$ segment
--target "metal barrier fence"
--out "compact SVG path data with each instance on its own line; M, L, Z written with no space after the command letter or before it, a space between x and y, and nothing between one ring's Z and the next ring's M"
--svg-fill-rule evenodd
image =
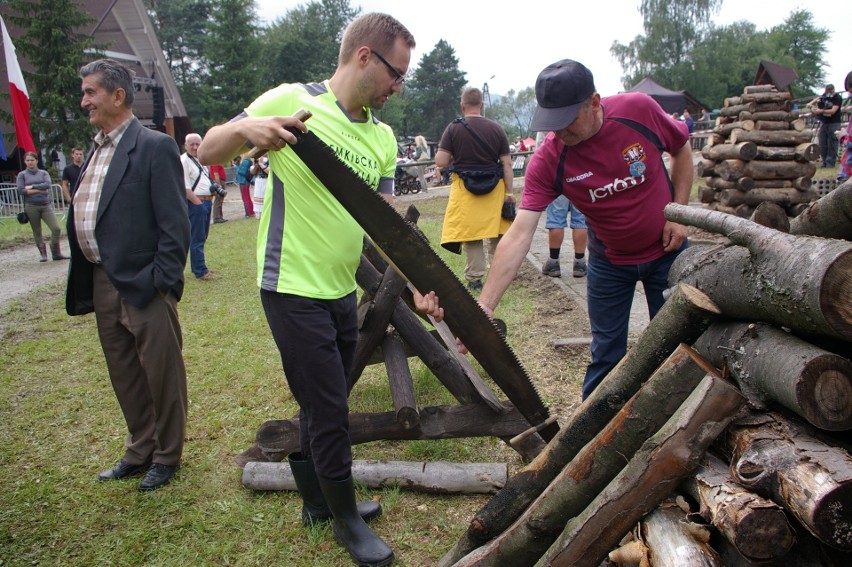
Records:
M15 218L18 213L24 210L24 199L18 192L16 184L0 183L0 220L10 218ZM53 184L50 191L51 199L55 214L64 216L66 212L66 206L62 191L61 185Z

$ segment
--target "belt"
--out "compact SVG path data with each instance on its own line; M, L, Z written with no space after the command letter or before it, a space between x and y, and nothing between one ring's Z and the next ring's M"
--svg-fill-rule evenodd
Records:
M214 200L214 196L210 195L196 195L200 200L207 201L212 201Z

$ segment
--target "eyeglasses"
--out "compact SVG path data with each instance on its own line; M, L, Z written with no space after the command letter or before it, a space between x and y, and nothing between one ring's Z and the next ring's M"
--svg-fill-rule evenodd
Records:
M394 78L394 84L398 85L402 85L405 81L406 77L402 74L393 66L381 55L375 50L371 50L374 55L384 64L391 73Z

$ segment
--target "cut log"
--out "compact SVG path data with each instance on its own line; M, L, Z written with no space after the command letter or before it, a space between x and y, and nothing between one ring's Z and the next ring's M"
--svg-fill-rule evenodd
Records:
M711 160L704 159L699 161L695 164L695 169L697 177L710 177L715 175L716 162Z
M775 203L769 202L764 202L757 206L750 219L751 221L766 227L789 233L790 227L789 217L787 216L786 212L782 207Z
M476 514L466 532L456 545L445 557L441 564L450 565L471 551L497 536L515 521L589 441L597 435L669 355L682 343L690 344L700 336L719 315L718 308L700 291L689 285L678 286L646 328L634 346L611 372L570 417L558 434L532 462L510 478L506 486Z
M723 102L723 107L728 108L732 106L737 106L742 104L743 100L741 96L734 96L730 97L726 97Z
M707 374L717 372L689 347L681 345L662 365L595 438L590 442L572 459L547 488L512 525L496 538L455 563L455 567L510 565L531 565L542 555L561 533L567 521L583 511L625 466L625 455L633 455L651 435L657 432L678 409Z
M352 462L352 475L355 480L370 488L398 487L420 492L439 494L492 494L504 485L508 475L507 465L503 463L479 463L467 464L438 462L374 461L356 460ZM247 488L262 491L298 490L288 462L253 462L247 464L243 470L242 483Z
M713 128L712 132L726 139L734 130L739 129L750 131L755 129L755 122L751 120L740 120L738 121L730 122L718 125Z
M461 438L489 436L511 438L528 429L530 425L522 415L508 402L504 402L504 412L496 414L489 407L481 404L472 404L460 406L427 406L419 409L420 427L416 429L406 429L398 423L396 412L370 413L349 413L351 445L380 440L413 440ZM270 420L263 423L256 434L257 444L270 461L280 461L288 454L299 450L299 418Z
M813 131L809 129L800 131L793 130L783 131L748 131L741 129L736 129L730 135L730 143L735 144L748 141L753 142L758 145L783 146L796 146L803 143L810 143L813 138Z
M757 103L746 103L744 104L738 104L724 107L720 111L720 115L726 117L737 117L742 112L747 112L752 113L757 111Z
M780 103L782 104L792 99L791 93L784 91L777 91L775 92L765 92L745 93L741 98L743 103L754 102L759 104L770 103Z
M744 87L744 94L764 93L768 92L772 92L777 90L775 85L767 84L763 84L759 85L748 85Z
M800 115L799 111L766 111L768 112L741 113L738 118L740 120L751 120L756 122L760 120L769 121L774 121L785 120L789 122L798 120Z
M654 565L664 566L719 567L723 565L719 556L709 544L710 535L707 527L688 521L685 513L670 499L665 501L641 520L639 532L645 545L650 551Z
M706 461L693 476L684 481L680 487L700 505L699 514L719 530L720 534L728 541L746 558L752 561L767 561L781 557L791 548L795 541L794 535L789 526L782 507L747 490L731 478L728 465L708 452Z
M794 188L802 191L806 191L812 187L812 177L800 177L793 179L752 180L752 186L749 190L753 188L773 188L777 187L786 188Z
M790 146L756 146L757 152L755 159L769 161L788 161L793 160L801 162L814 162L819 156L820 150L818 144L808 142L799 144L794 147Z
M791 513L820 541L842 550L852 550L852 456L842 449L825 444L809 433L804 426L792 422L775 413L765 413L736 420L721 441L732 457L731 469L736 480L753 491L778 503Z
M569 521L560 536L538 562L537 566L551 566L597 567L607 555L642 516L653 509L699 466L708 446L727 426L743 405L744 400L736 389L722 380L708 375L666 424L633 455L626 466L583 512Z
M741 191L747 191L752 189L756 184L755 180L749 177L741 177L735 180L726 180L720 177L712 177L704 179L704 181L708 186L717 190L726 189L737 189Z
M736 145L728 144L723 144L710 147L705 146L701 153L704 158L714 160L736 159L747 160L754 159L757 155L757 147L754 143L748 142L744 142Z
M723 234L739 245L725 248L689 247L675 261L669 273L669 283L688 283L702 289L727 315L743 320L759 320L790 328L801 333L822 335L848 341L852 340L852 285L852 244L845 241L784 234L742 219L712 211L669 203L663 212L668 220L698 227L711 232Z
M420 426L420 421L414 391L413 383L403 343L398 334L394 332L386 335L382 343L382 348L385 355L385 362L392 400L398 423L405 429L412 429Z
M781 102L763 102L754 104L754 112L764 112L785 111L789 111L792 105L790 101L783 101Z
M819 348L795 336L763 323L725 322L715 323L695 342L695 348L718 368L727 367L751 402L762 408L772 404L779 404L799 415L818 428L833 431L852 430L852 361Z
M777 131L782 130L788 130L792 129L791 126L792 123L787 121L771 121L761 120L755 122L755 130L762 131L766 131L773 130Z
M809 235L830 238L852 240L852 181L847 181L812 204L792 221L790 230L791 234Z
M702 185L699 185L698 190L698 198L701 203L713 203L716 199L716 190L710 187Z
M765 179L790 179L800 177L813 177L816 171L816 166L812 163L803 163L795 161L747 161L736 159L726 159L717 163L714 172L724 179L734 180L741 177L750 177L756 180Z
M809 203L817 199L816 193L809 191L801 191L795 188L773 187L755 187L749 191L745 192L734 189L727 189L720 192L717 199L721 204L726 206L735 207L741 204L746 204L755 207L764 202L770 202L784 205L802 203Z

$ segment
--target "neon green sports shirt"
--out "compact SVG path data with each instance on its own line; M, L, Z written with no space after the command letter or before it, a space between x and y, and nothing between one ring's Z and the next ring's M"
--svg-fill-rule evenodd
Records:
M289 146L269 154L270 172L257 239L258 284L262 289L320 299L339 299L356 289L354 273L359 263L364 231L305 165ZM306 123L307 127L335 151L340 159L356 172L369 185L377 189L393 179L396 165L397 144L391 128L375 119L370 111L365 121L352 119L341 107L326 81L312 84L283 84L263 94L246 109L246 114L252 117L293 115L300 109L309 110L313 115Z

